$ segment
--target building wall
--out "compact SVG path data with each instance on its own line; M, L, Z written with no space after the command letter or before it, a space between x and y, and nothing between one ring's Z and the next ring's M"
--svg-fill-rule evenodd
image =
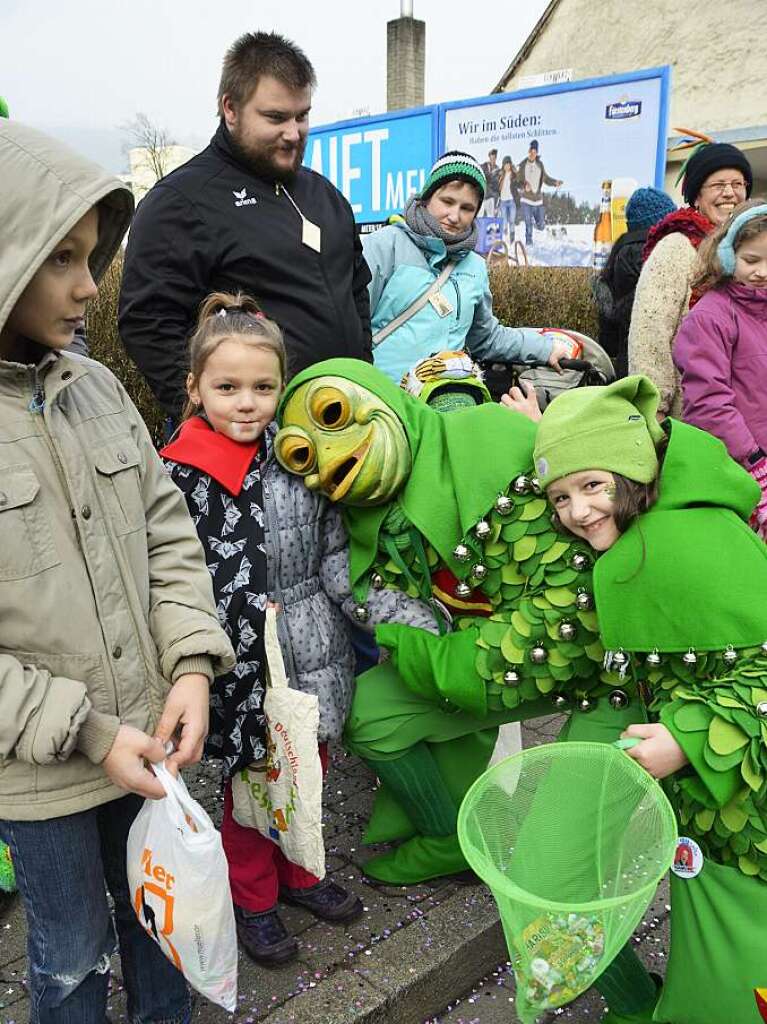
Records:
M671 90L668 127L670 136L677 135L676 128L687 128L711 134L767 124L767 92L763 86L767 73L767 0L700 0L694 5L671 0L559 0L529 52L500 84L502 91L512 91L521 77L561 68L573 68L573 79L598 77L667 64L671 66ZM767 190L767 158L764 139L758 138L744 144L735 139L753 161L757 180L755 190ZM672 157L667 170L667 187L677 198L681 195L672 186L680 165Z

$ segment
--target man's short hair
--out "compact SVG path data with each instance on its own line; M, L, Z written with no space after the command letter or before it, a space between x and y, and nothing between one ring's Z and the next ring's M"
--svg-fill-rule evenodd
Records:
M498 152L498 150L496 149L492 149L488 151L488 156L493 156L493 155L497 156Z
M255 32L243 34L231 45L225 55L218 91L218 116L223 117L222 102L224 95L228 95L235 106L245 103L252 94L263 76L270 75L289 88L296 90L316 86L316 78L313 66L302 50L291 41L276 33Z

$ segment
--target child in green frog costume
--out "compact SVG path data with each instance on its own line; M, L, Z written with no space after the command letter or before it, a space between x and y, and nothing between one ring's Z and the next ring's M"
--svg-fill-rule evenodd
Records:
M627 752L664 783L678 816L685 854L678 857L671 883L671 947L666 980L653 1016L632 1018L679 1024L747 1024L767 1019L767 943L763 931L767 913L767 546L749 529L748 519L759 498L759 487L728 455L721 441L680 421L657 422L658 391L647 378L631 376L605 388L588 388L563 394L542 414L535 445L536 473L563 528L595 549L593 587L606 661L618 666L641 690L652 720L631 724L624 734L642 741Z

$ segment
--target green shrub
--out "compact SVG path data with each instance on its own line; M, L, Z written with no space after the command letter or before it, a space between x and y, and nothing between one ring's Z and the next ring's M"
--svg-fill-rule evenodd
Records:
M578 331L595 339L598 337L598 318L590 287L592 271L587 268L555 267L510 267L496 262L489 267L494 312L502 323L513 326L559 327Z
M90 356L107 366L123 384L145 422L156 444L160 444L163 438L164 414L151 392L142 375L126 352L120 340L117 325L118 300L122 274L123 256L119 253L100 282L98 295L89 305L86 324Z

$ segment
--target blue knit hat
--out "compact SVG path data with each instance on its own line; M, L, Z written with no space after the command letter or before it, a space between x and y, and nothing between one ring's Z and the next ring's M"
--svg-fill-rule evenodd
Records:
M651 187L643 187L634 191L626 204L625 213L628 229L630 231L652 226L658 222L664 217L677 209L676 204L665 192Z

